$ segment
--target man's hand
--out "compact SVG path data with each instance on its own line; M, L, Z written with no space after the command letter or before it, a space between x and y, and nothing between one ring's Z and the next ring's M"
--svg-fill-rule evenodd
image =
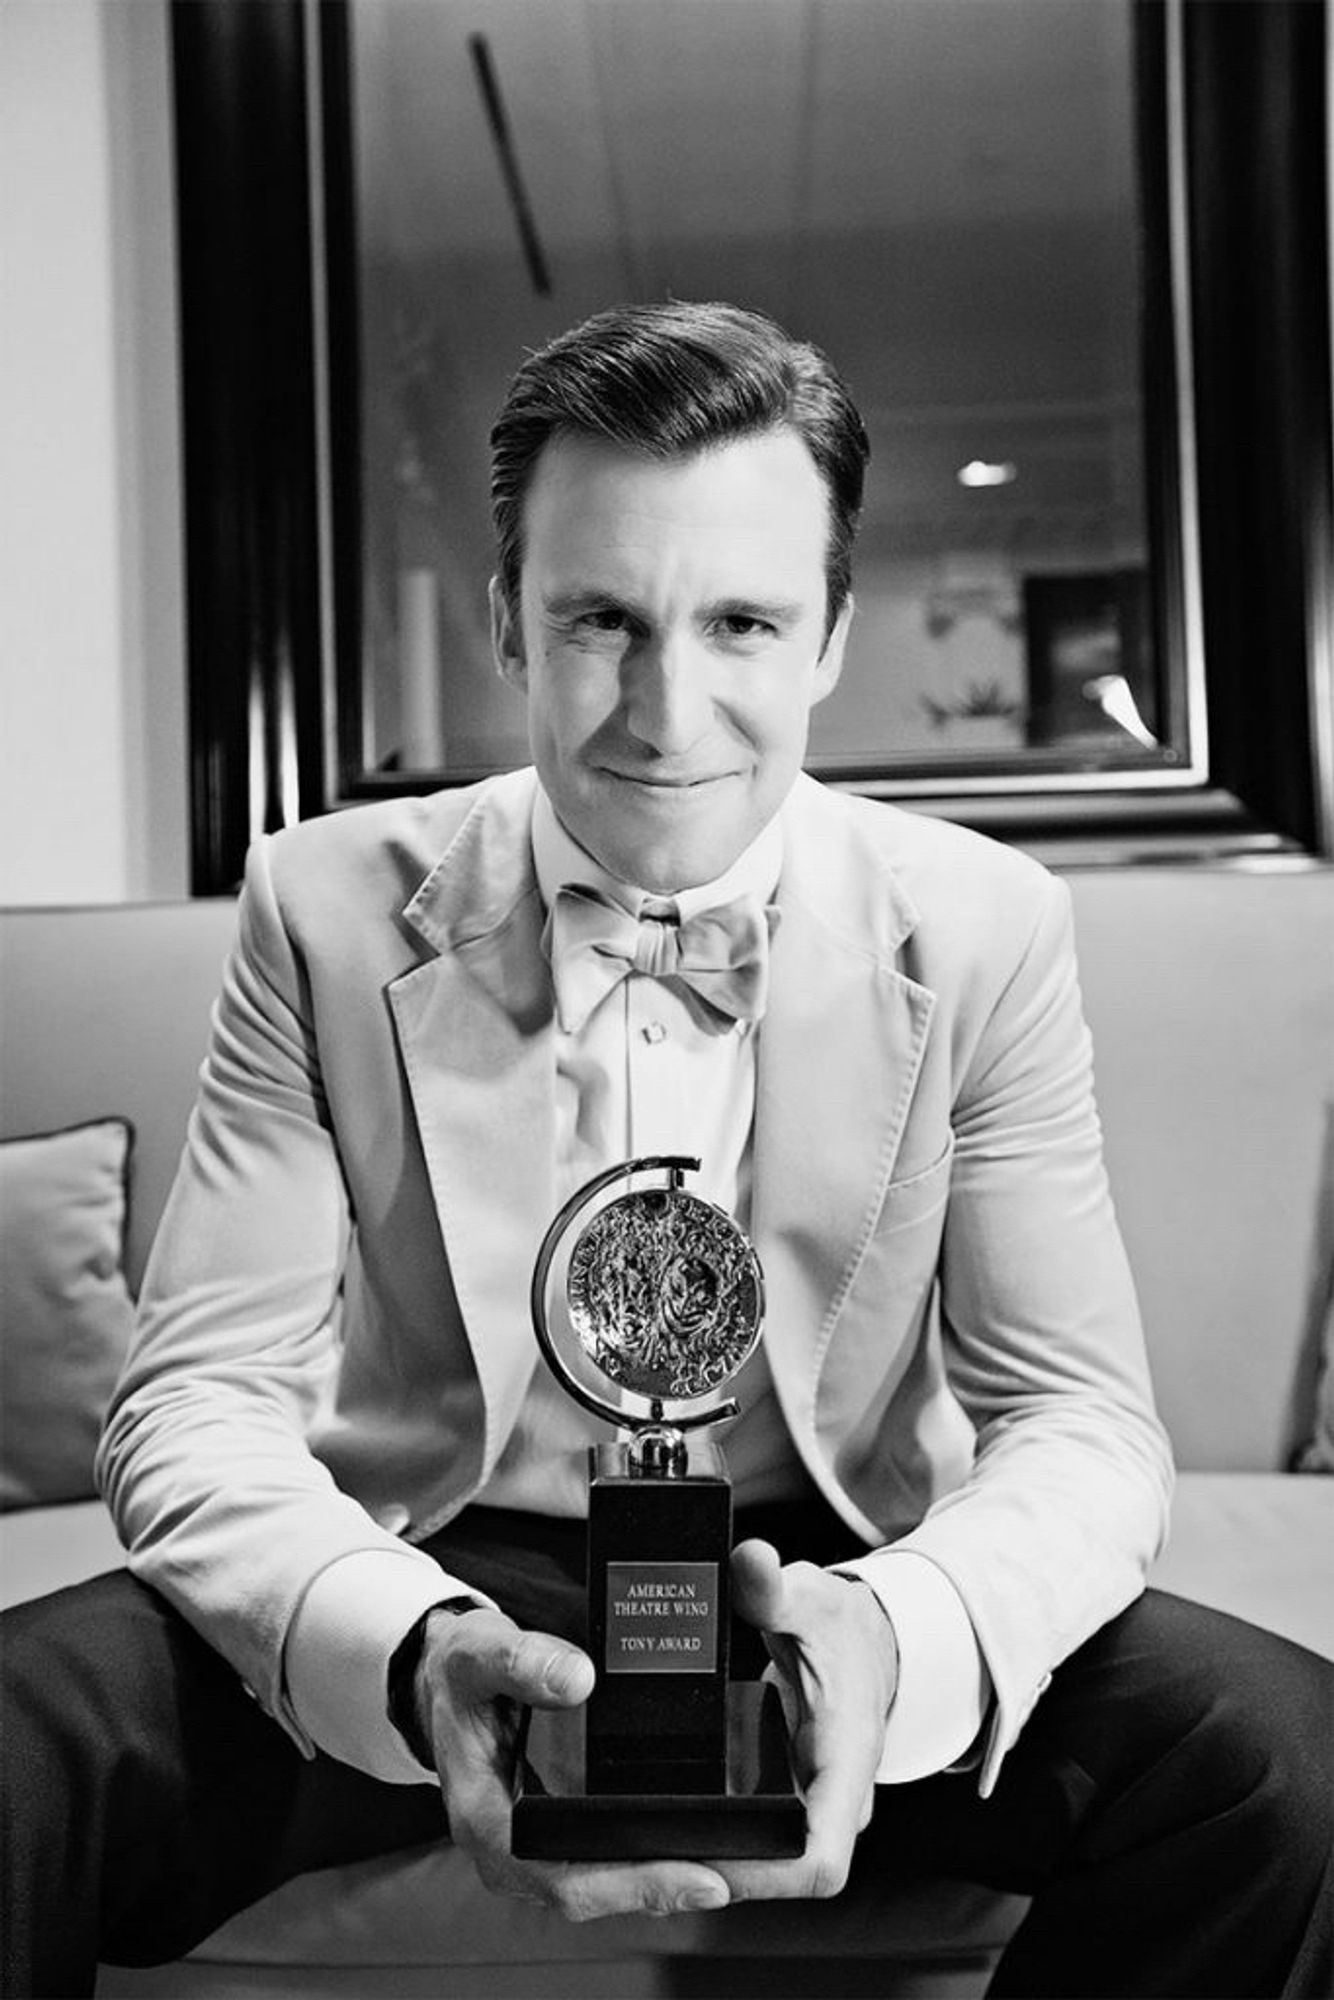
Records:
M869 1586L800 1561L784 1567L771 1544L753 1539L739 1546L732 1558L733 1599L738 1615L765 1634L791 1733L794 1766L807 1806L808 1834L804 1855L794 1860L717 1863L734 1900L835 1896L844 1887L856 1839L870 1819L887 1718L897 1686L898 1655L892 1624Z
M545 1708L574 1707L586 1700L594 1683L593 1663L576 1647L551 1635L523 1630L499 1611L476 1610L459 1617L445 1610L429 1619L416 1681L417 1708L432 1744L454 1842L469 1854L488 1888L543 1903L576 1920L639 1912L658 1914L723 1906L730 1900L726 1883L711 1866L693 1862L556 1864L518 1859L510 1853L511 1802L520 1711L524 1705Z

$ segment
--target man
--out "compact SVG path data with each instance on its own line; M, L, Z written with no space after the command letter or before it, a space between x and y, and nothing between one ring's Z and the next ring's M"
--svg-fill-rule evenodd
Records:
M1312 1769L1331 1680L1310 1654L1141 1589L1164 1528L1169 1460L1151 1404L1135 1305L1104 1182L1063 889L1030 861L957 830L823 791L800 775L810 708L837 683L852 607L848 577L867 443L844 386L819 354L734 308L667 305L606 313L524 364L493 434L500 569L492 591L497 664L527 703L535 772L303 826L256 847L184 1162L145 1283L137 1341L108 1422L100 1468L136 1573L28 1613L16 1639L16 1909L32 1936L13 1991L85 1991L97 1955L171 1956L285 1872L441 1833L440 1807L489 1884L584 1916L837 1893L852 1866L894 1869L902 1856L1036 1895L995 1983L1007 1992L1316 1993L1328 1947L1328 1794ZM768 1324L728 1445L742 1528L734 1581L740 1616L767 1640L792 1722L811 1835L796 1861L542 1865L513 1858L508 1837L515 1706L582 1702L594 1673L577 1642L583 1451L599 1432L535 1366L526 1287L540 1239L562 1201L608 1164L657 1151L701 1155L701 1190L749 1228L767 1273ZM77 1800L74 1891L50 1864ZM742 938L735 968L717 950L723 924Z

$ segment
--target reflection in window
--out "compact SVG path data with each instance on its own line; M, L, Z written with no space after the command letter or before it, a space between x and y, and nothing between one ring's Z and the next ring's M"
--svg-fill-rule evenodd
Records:
M811 765L825 775L903 780L949 772L1030 788L1041 775L1172 767L1187 749L1169 738L1151 600L1145 522L1131 0L428 0L351 0L353 153L359 259L363 533L360 754L365 771L463 777L526 760L522 712L491 669L484 588L492 565L486 435L509 376L526 351L605 304L642 297L725 298L766 311L827 349L848 378L872 431L874 457L855 576L859 613L840 689L814 713Z

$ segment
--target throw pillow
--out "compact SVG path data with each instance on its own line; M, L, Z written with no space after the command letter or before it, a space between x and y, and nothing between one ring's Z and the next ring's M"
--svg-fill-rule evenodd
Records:
M128 1343L134 1311L122 1267L132 1126L119 1117L0 1143L0 1509L86 1498L93 1493L92 1461L102 1419Z

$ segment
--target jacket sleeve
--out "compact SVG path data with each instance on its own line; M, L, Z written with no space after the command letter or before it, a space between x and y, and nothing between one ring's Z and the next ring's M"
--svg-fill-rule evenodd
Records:
M1093 1087L1091 1046L1079 999L1068 890L1046 876L1037 919L1022 955L964 1052L953 1111L954 1155L940 1266L941 1327L949 1384L977 1430L971 1475L895 1547L928 1556L949 1575L967 1608L995 1689L995 1706L981 1775L984 1793L1058 1663L1138 1596L1165 1532L1172 1473L1167 1439L1155 1415L1137 1303L1105 1176Z
M426 1570L438 1596L442 1574L430 1560L379 1528L360 1505L342 1493L305 1444L308 1427L332 1391L337 1363L340 1286L351 1226L346 1189L325 1100L308 981L279 909L266 840L253 850L183 1155L145 1276L133 1344L109 1411L98 1455L98 1477L136 1574L164 1594L233 1665L264 1706L309 1750L283 1687L282 1650L286 1632L312 1579L344 1555L379 1548Z

